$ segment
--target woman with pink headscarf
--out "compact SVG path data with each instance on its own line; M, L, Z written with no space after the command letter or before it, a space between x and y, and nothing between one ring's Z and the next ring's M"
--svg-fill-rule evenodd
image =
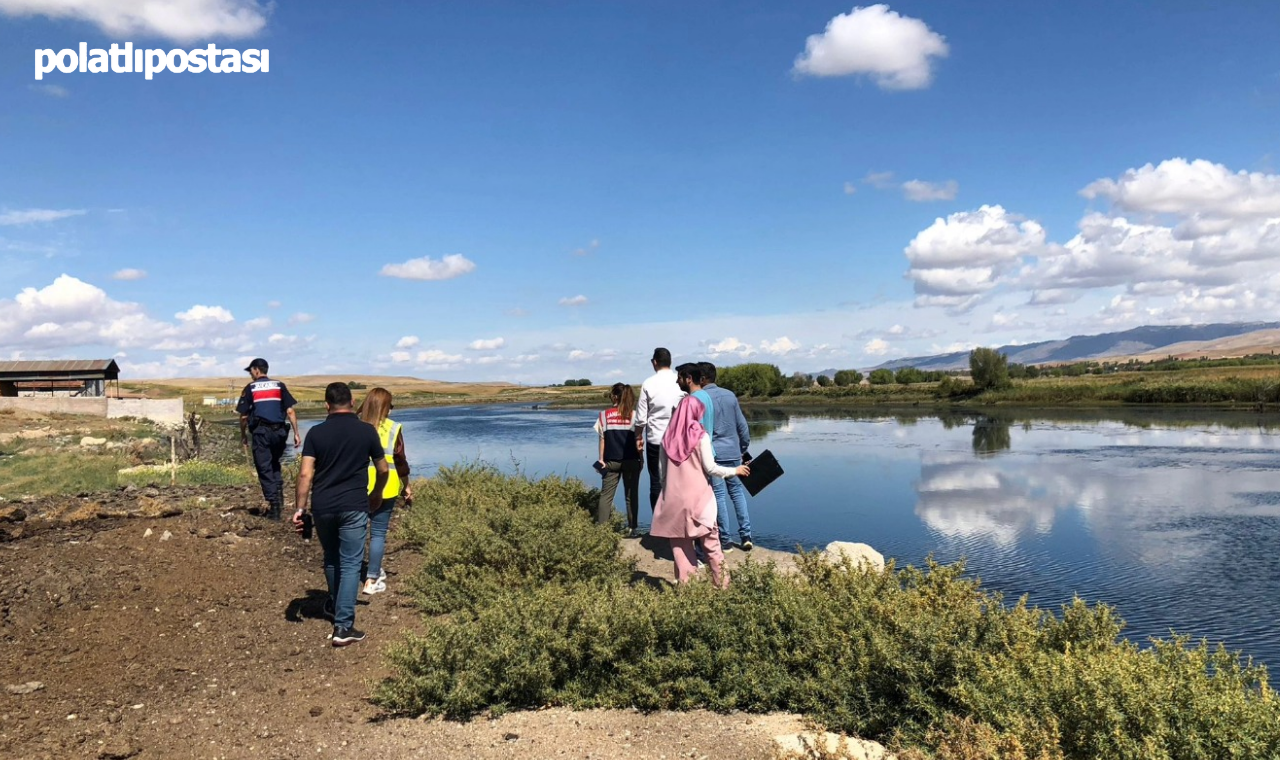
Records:
M707 477L745 476L750 473L748 466L726 467L716 464L710 436L700 422L704 409L703 401L693 396L687 396L677 405L662 441L660 460L662 491L655 508L649 534L670 539L675 561L677 583L687 582L697 569L695 544L700 542L708 559L713 583L720 588L728 587L728 573L722 570L723 557L716 523L717 513L716 499Z

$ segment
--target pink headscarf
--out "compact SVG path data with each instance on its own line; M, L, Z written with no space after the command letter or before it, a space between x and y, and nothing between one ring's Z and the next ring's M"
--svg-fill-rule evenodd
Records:
M662 445L669 459L676 464L682 464L699 445L701 438L706 432L700 421L705 409L703 402L694 396L686 396L677 406L672 416L663 438Z

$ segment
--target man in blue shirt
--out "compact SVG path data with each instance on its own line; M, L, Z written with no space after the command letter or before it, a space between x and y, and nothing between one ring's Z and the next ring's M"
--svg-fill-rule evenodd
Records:
M749 429L735 394L714 384L717 376L715 364L700 361L699 366L704 392L712 399L713 415L711 435L716 464L735 468L742 464L750 443ZM746 488L739 478L735 476L725 479L713 478L711 482L717 501L719 530L722 550L729 553L733 547L727 527L731 503L737 519L740 544L744 551L750 551L753 546Z
M283 480L280 461L286 447L291 423L295 447L302 445L294 408L296 402L283 382L267 377L268 365L266 359L256 358L245 369L253 380L244 388L237 407L243 446L248 447L250 432L253 439L253 459L267 508L266 515L272 520L280 520L283 506Z

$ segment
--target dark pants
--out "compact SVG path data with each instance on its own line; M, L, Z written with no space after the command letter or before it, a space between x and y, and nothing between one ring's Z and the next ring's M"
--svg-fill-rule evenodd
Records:
M262 492L268 508L268 516L272 519L280 520L284 501L281 459L286 448L289 431L287 424L276 427L265 424L258 424L254 429L252 435L252 453Z
M596 516L596 524L606 524L614 508L614 501L619 479L623 481L628 529L635 530L638 526L638 491L640 475L642 465L639 459L607 462L605 471L602 475L602 486Z
M657 444L646 443L645 448L646 464L649 476L649 498L651 506L651 510L656 509L656 504L662 488L661 479L660 463L659 459L661 450L661 446Z
M366 511L353 510L340 512L314 513L315 529L323 550L324 568L329 594L335 610L334 623L336 628L349 628L354 626L356 601L361 582L360 569L364 555L364 545L369 518Z

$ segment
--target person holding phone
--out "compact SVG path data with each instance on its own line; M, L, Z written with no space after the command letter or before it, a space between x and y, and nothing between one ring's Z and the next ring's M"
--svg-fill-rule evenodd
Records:
M386 460L392 463L383 489L381 506L370 514L367 573L362 593L372 595L386 591L386 575L382 565L385 552L385 544L393 510L398 497L403 496L406 507L412 503L412 490L409 482L410 468L407 459L401 425L390 418L389 414L394 408L392 394L384 388L376 387L369 391L357 412L359 418L377 430ZM368 472L368 487L371 494L375 487L376 473L371 466Z
M598 524L606 524L614 508L614 501L619 479L623 484L629 537L638 535L638 487L643 462L633 421L633 411L636 407L636 396L632 387L624 383L615 383L610 390L611 407L600 413L594 427L598 437L598 458L593 466L602 475L602 485L595 518Z

